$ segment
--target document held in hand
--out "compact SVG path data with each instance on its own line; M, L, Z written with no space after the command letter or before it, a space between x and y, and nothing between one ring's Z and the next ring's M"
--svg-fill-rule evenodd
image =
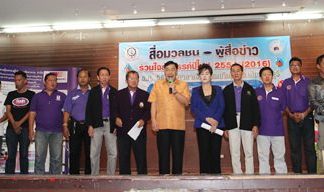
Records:
M143 126L139 128L138 126L139 122L137 121L133 127L129 130L128 135L134 140L136 140L138 137L140 133L143 128Z
M203 123L202 122L201 127L207 130L210 130L211 128L211 126L209 124ZM215 129L217 130L213 133L215 133L221 136L223 135L224 131L220 129Z

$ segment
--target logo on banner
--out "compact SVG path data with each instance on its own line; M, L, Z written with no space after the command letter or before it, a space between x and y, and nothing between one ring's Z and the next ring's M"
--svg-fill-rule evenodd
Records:
M271 52L277 55L281 53L283 51L283 47L281 41L279 40L274 40L270 42L269 45L270 52Z
M18 107L24 107L28 105L29 104L29 100L28 99L23 97L21 97L14 99L12 102L13 106Z
M137 49L133 47L130 47L126 49L126 52L125 57L130 60L131 60L135 59L138 55L138 50Z
M46 74L50 73L54 73L57 77L57 82L60 83L67 83L68 81L68 71L44 71L44 77L42 78L45 78Z

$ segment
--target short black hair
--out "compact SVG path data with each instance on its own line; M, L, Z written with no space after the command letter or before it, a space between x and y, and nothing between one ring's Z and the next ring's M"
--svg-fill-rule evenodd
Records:
M139 79L139 73L138 72L134 70L131 70L127 72L126 75L126 80L128 80L129 75L132 74L136 74Z
M208 64L202 63L204 64L199 65L198 70L198 74L200 75L204 70L208 70L211 76L213 73L213 71L212 67Z
M176 62L172 61L169 61L165 63L163 67L165 68L170 65L175 65L176 69L178 69L178 64Z
M27 74L23 71L20 70L16 72L15 71L14 76L16 76L20 75L26 79L27 79Z
M298 57L293 57L289 60L289 64L290 66L293 61L298 61L302 66L302 60Z
M84 71L85 72L88 74L88 77L91 77L91 75L89 71L85 69L81 68L83 69L78 70L77 75L78 78L79 76L79 74Z
M99 76L100 71L103 70L107 70L109 75L111 74L110 71L111 70L107 67L100 67L97 71L97 75Z
M259 73L259 77L261 77L263 72L264 71L269 70L271 73L273 77L273 73L274 73L272 69L269 67L264 67L260 69Z
M236 66L240 67L240 68L243 73L243 66L237 63L235 63L231 65L230 70L232 70L232 68Z
M318 56L316 60L316 64L318 64L319 65L322 61L324 58L324 54L323 54L319 56Z
M47 80L49 76L53 76L57 77L57 74L51 72L47 74L46 73L44 80L45 82Z

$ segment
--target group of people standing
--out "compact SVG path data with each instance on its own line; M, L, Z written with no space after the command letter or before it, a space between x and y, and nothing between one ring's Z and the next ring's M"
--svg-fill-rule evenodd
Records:
M62 174L62 148L63 136L69 140L69 174L80 174L80 158L83 145L85 161L84 174L99 175L100 169L100 157L103 139L107 153L107 175L115 175L117 158L119 162L119 174L131 174L130 155L133 149L138 174L147 174L146 141L147 143L146 128L149 119L152 123L152 130L156 133L159 164L159 174L182 174L186 124L185 119L185 110L189 105L194 118L194 126L198 140L200 174L221 174L221 149L222 137L228 138L232 164L233 174L244 174L241 165L241 144L245 155L245 174L254 174L253 149L254 140L256 139L260 174L271 174L269 161L270 149L273 153L275 173L280 174L288 173L285 158L285 136L283 118L285 112L288 117L288 134L294 173L302 173L302 148L304 148L308 173L316 173L316 157L314 145L314 121L313 110L315 110L315 118L319 125L319 147L324 157L324 54L315 60L320 75L312 81L301 74L302 60L294 56L289 62L289 68L292 76L284 81L280 89L273 84L274 71L269 67L264 67L258 72L263 85L255 89L243 80L244 68L236 63L229 67L233 82L224 88L212 84L213 70L209 64L201 64L198 69L201 86L193 88L191 97L187 83L177 78L178 64L170 60L164 64L164 79L158 80L150 93L138 88L139 74L135 71L128 71L126 75L127 88L118 90L109 84L111 74L109 68L103 66L97 70L98 86L90 88L90 72L82 68L77 75L79 86L66 95L57 90L57 78L55 73L48 73L44 79L44 90L36 94L27 89L27 74L19 70L14 75L16 90L9 93L4 102L0 99L0 123L8 119L6 138L8 150L5 172L12 175L15 171L16 154L19 143L20 163L20 172L24 174L28 173L28 147L30 142L35 141L35 174L45 174L45 163L48 147L50 158L49 174ZM139 129L140 135L134 139L127 133L132 129Z

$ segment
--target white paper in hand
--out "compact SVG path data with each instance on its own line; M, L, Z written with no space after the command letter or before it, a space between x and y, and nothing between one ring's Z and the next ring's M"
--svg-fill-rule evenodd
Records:
M140 133L143 128L143 126L139 128L138 127L139 122L135 122L137 123L129 130L128 135L134 140L136 140L138 137Z
M210 130L211 128L211 126L209 124L203 123L202 122L201 127L207 130ZM224 131L220 129L216 129L215 133L221 136L223 135Z

